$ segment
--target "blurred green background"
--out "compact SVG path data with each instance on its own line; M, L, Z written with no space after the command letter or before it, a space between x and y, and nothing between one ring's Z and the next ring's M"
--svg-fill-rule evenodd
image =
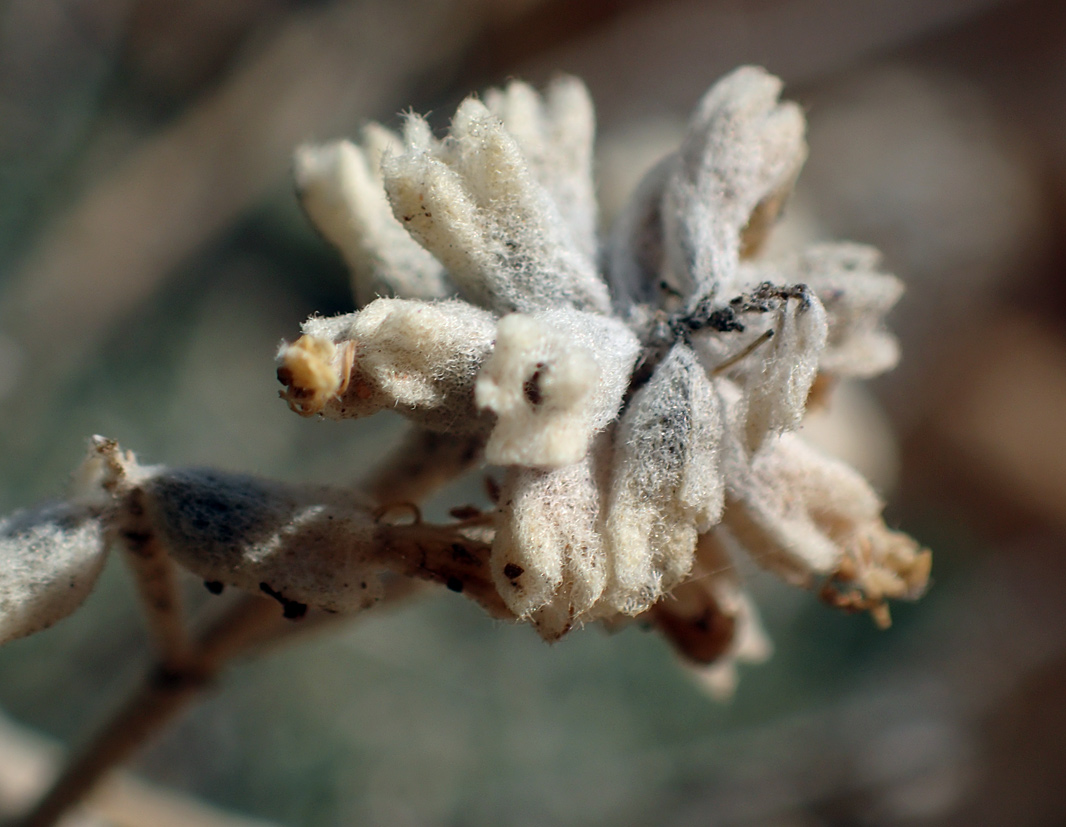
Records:
M612 635L588 628L549 648L528 628L501 626L452 593L386 611L232 669L210 695L140 755L138 774L222 808L284 825L701 825L1066 824L1066 378L1066 5L1053 0L587 0L352 0L8 0L0 4L0 512L58 494L93 432L117 438L147 462L206 464L287 479L350 482L400 433L389 417L343 424L301 420L276 398L273 351L310 314L352 310L345 268L299 213L288 178L290 150L300 142L352 134L369 118L393 125L408 106L442 124L465 93L518 76L540 84L559 70L584 76L597 104L600 127L599 184L607 217L646 167L675 143L688 111L713 80L739 63L756 62L782 76L809 114L811 154L782 233L798 239L843 238L877 244L909 290L891 321L904 342L901 368L870 386L888 425L874 447L847 449L889 496L889 519L934 549L934 588L919 604L897 607L888 633L755 573L751 584L776 648L770 663L744 670L736 699L725 706L708 699L658 638L633 627ZM17 721L65 740L81 738L136 680L149 656L130 580L116 559L83 611L48 632L0 649L0 707ZM475 496L472 480L440 496L430 516Z

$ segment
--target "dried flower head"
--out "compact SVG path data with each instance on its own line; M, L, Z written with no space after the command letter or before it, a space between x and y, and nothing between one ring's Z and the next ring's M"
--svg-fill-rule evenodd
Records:
M764 242L805 158L804 119L797 105L779 102L780 82L759 68L743 67L723 79L701 100L680 148L649 172L601 247L597 243L591 164L593 114L586 91L574 78L555 81L542 96L519 81L461 104L445 137L435 138L424 119L409 115L402 138L373 126L360 147L346 142L299 150L296 175L310 220L347 256L362 309L346 317L308 320L302 338L279 351L285 398L314 400L299 410L344 418L391 406L424 427L448 434L475 434L486 461L507 469L493 527L491 570L506 607L553 640L584 621L647 613L695 661L764 654L753 606L744 595L732 560L740 553L841 608L870 610L879 623L888 623L887 598L917 598L926 587L930 553L882 524L880 500L856 472L816 452L796 434L817 376L867 377L892 367L899 353L882 320L902 292L897 279L879 271L876 251L853 244L821 245L784 259L761 259ZM405 321L420 312L434 324L414 326ZM397 269L396 262L418 259L420 270ZM299 381L302 375L325 376L318 384Z
M747 67L726 76L701 100L680 148L652 169L601 244L591 174L593 115L586 89L571 77L555 81L542 96L520 82L461 103L446 137L436 138L422 117L408 116L401 136L370 125L361 142L302 147L295 156L297 187L309 218L350 264L358 312L306 321L301 336L278 351L282 396L296 413L340 420L396 409L415 423L409 438L365 491L284 484L215 471L145 468L110 440L95 439L70 502L25 512L0 523L0 548L8 562L0 586L0 641L32 632L73 610L93 585L108 545L124 547L165 640L169 567L174 560L211 584L267 593L295 618L311 607L343 613L365 608L382 594L382 573L429 579L475 599L495 616L528 620L548 641L589 620L614 623L640 614L660 629L722 691L732 686L734 661L763 659L770 649L735 562L742 555L846 610L867 610L885 626L889 599L914 599L926 588L931 556L910 538L883 525L880 500L857 472L817 452L797 434L816 377L868 377L893 366L899 353L882 320L902 290L897 279L879 271L877 252L853 244L821 245L780 260L760 257L766 238L806 156L800 108L778 100L781 83L761 69ZM481 460L504 469L493 513L462 510L450 525L396 524L385 516Z

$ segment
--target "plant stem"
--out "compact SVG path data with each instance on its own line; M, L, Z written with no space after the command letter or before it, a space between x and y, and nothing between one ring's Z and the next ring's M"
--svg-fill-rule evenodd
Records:
M51 827L72 807L79 803L106 773L126 759L201 693L227 661L260 636L264 626L277 624L278 606L272 601L256 596L244 596L199 635L179 671L164 665L161 658L134 692L81 751L73 756L49 790L30 813L19 823L19 827Z
M361 485L377 503L421 502L437 490L481 462L485 435L459 436L434 432L415 426L404 435L403 441L374 468L369 479Z

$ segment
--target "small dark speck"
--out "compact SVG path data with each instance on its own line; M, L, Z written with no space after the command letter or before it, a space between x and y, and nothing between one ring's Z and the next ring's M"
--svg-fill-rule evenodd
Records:
M523 383L523 392L526 398L532 406L539 406L543 400L543 395L540 386L543 363L538 363L534 372L530 378Z
M283 618L295 620L301 618L306 615L308 608L307 604L302 603L287 598L264 582L260 583L260 590L280 603L283 609Z
M152 538L151 533L133 530L121 531L121 537L125 540L130 551L136 554L142 553Z
M127 501L127 510L130 515L134 517L140 517L144 515L143 497L143 493L142 489L138 488L132 491Z
M448 578L445 585L449 590L458 593L462 593L464 586L463 581L457 577L452 577Z
M204 581L204 586L211 594L218 595L222 593L224 589L224 584L219 581Z
M449 515L455 519L460 520L467 520L478 516L482 513L478 507L471 505L463 505L449 509Z
M506 578L513 580L524 574L524 568L512 562L511 562L504 565L503 572Z
M296 620L305 616L307 612L308 608L307 604L301 603L294 601L287 601L283 606L283 617L287 619Z

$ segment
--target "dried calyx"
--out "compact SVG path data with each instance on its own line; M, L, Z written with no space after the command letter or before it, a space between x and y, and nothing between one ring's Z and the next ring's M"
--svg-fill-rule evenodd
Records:
M582 83L563 77L541 95L520 81L463 102L442 139L419 116L409 115L400 136L373 124L360 141L302 147L295 156L298 191L309 218L350 264L358 312L306 321L301 336L278 352L282 396L296 413L340 420L395 409L415 424L384 477L447 478L483 460L503 468L503 482L492 518L446 526L383 527L370 507L347 491L276 484L209 472L156 471L134 485L176 559L205 578L252 590L261 586L291 602L345 612L371 602L382 570L429 577L477 599L498 616L528 620L549 641L584 622L646 616L693 662L714 665L708 677L717 686L730 686L734 661L764 658L770 650L735 563L741 554L842 608L869 610L881 625L888 623L887 599L912 599L924 592L930 553L882 523L881 502L858 473L811 448L797 433L817 377L868 377L893 367L899 352L882 319L901 294L900 282L879 270L877 252L854 244L824 244L781 259L761 258L761 250L806 156L803 115L797 105L779 102L780 82L762 70L745 66L716 84L699 104L680 148L652 169L601 244L592 178L593 111ZM109 510L128 507L129 482L63 528L49 515L2 524L0 542L37 542L42 525L69 539L86 522L107 527ZM403 552L411 531L430 549L450 540L458 551L415 564ZM415 480L406 490L422 494L430 487Z

